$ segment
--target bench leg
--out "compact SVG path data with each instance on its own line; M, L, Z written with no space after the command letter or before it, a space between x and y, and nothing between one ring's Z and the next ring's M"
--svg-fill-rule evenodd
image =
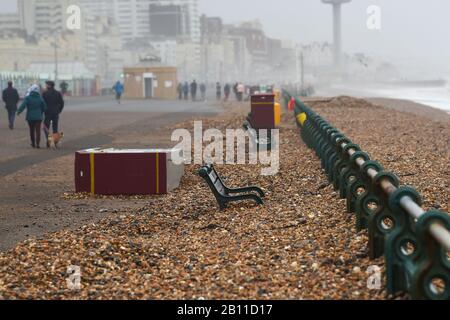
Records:
M227 208L226 201L220 200L218 202L220 211L222 211L226 209Z

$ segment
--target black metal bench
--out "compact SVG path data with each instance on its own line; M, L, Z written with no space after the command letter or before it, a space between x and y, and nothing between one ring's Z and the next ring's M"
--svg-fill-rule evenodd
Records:
M267 151L272 149L272 143L271 130L267 130L267 134L268 133L266 138L260 138L259 130L253 128L251 124L251 122L249 118L247 118L247 121L243 123L243 128L247 131L249 132L250 137L259 149L261 146L265 146Z
M252 200L261 205L263 204L262 198L266 196L260 188L253 186L242 188L232 189L227 187L224 183L212 164L203 166L199 171L199 174L207 183L211 189L219 204L220 210L224 210L229 202L233 202L247 200Z

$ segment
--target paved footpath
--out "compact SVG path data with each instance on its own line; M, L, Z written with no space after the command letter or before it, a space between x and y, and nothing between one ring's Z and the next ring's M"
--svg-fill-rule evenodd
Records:
M64 132L65 137L60 150L32 149L29 144L28 128L23 115L16 120L16 130L10 131L7 127L6 112L0 114L0 251L9 249L18 242L31 237L40 237L48 232L52 232L65 228L75 228L101 218L116 209L134 209L144 205L145 199L128 199L121 202L119 206L106 199L86 200L77 202L61 201L60 197L65 192L73 192L73 161L75 151L93 147L140 148L165 147L173 145L170 141L170 132L163 128L188 119L203 118L215 115L223 110L221 106L215 102L207 103L203 102L142 100L125 100L119 105L109 97L96 97L92 98L69 98L61 119L60 130ZM44 138L41 142L41 147L45 147Z
M74 98L68 99L66 108L61 116L60 125L60 131L64 132L65 136L63 144L64 148L56 152L48 152L41 150L35 150L30 147L28 129L24 114L17 118L15 131L10 131L7 127L6 112L0 115L0 177L13 173L28 166L68 154L80 149L110 144L113 140L114 132L119 128L132 130L138 122L146 121L149 130L156 130L167 125L192 117L209 115L220 112L221 108L214 103L174 101L158 101L140 100L124 101L119 105L108 97L96 97L92 98ZM45 146L44 136L42 137L41 147Z

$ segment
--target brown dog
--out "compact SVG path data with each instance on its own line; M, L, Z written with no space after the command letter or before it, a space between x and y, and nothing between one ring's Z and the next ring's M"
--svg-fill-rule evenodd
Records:
M49 134L48 138L48 142L47 144L48 148L57 149L58 147L58 145L62 140L64 136L64 133L56 133L52 134Z

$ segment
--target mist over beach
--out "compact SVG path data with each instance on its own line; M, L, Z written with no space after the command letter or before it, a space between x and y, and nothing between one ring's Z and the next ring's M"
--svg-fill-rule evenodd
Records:
M398 69L393 73L386 73L382 70L378 70L375 77L370 76L362 77L360 73L354 78L349 74L345 80L340 79L336 81L327 81L324 83L318 80L317 87L317 95L329 96L342 95L348 95L367 98L384 98L408 100L445 111L450 114L450 72L447 64L441 68L434 67L427 69L412 62L407 63L403 62L398 64Z
M364 98L384 98L408 100L445 111L450 114L450 82L447 81L446 85L436 87L420 86L413 86L407 87L399 85L400 86L394 86L378 84L364 84L342 85L337 84L326 87L318 87L317 91L317 95L324 96L347 95Z

